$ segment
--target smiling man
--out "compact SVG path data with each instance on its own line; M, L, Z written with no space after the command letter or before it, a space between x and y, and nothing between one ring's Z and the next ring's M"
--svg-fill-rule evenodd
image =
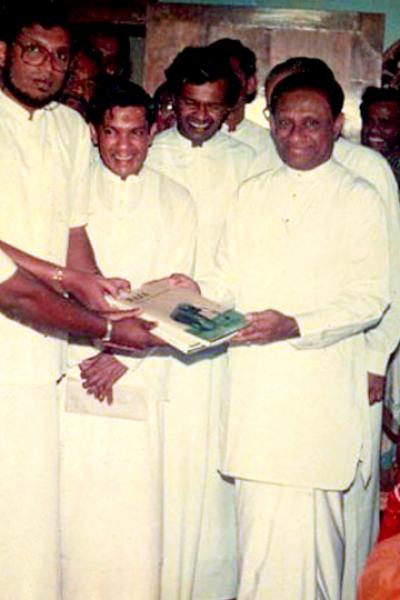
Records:
M70 346L67 385L67 403L81 400L92 409L92 414L61 413L62 459L62 490L61 505L63 561L63 600L109 600L127 598L138 600L159 600L162 557L162 436L165 401L169 399L168 375L170 359L165 355L97 353L91 346ZM187 191L179 185L144 165L149 145L152 119L151 100L142 88L124 79L108 77L95 95L90 113L92 134L99 151L99 158L91 170L91 206L88 230L99 264L106 273L116 269L136 287L172 272L191 273L196 235L195 209ZM114 415L121 407L129 410L129 418L123 419ZM103 416L96 416L100 406L98 398L105 403Z
M218 348L199 357L186 357L173 364L174 387L171 401L166 408L165 463L166 494L164 543L165 547L163 590L163 600L174 598L194 600L206 597L215 600L235 597L236 587L235 550L235 522L232 485L218 474L218 425L221 389L224 384L225 354ZM198 218L198 228L195 269L198 274L209 271L212 266L229 207L240 183L252 174L256 154L250 147L235 140L220 130L230 110L237 102L240 92L240 83L227 62L218 60L215 53L204 47L188 47L181 52L166 71L168 87L172 94L178 125L156 136L149 153L149 165L174 179L189 190L195 202Z
M311 598L342 599L341 585L345 555L355 562L355 549L346 545L343 508L343 493L353 485L358 469L368 469L371 458L368 421L368 395L364 331L378 321L388 302L388 261L386 225L380 198L371 186L355 177L331 158L334 142L342 127L343 92L335 80L293 74L277 85L271 99L271 131L283 166L253 178L242 184L237 201L233 205L217 259L220 268L216 281L225 284L236 299L238 309L248 314L249 326L236 336L236 344L229 349L231 373L228 399L223 411L224 453L221 472L235 477L239 526L240 573L238 600L307 600Z
M390 163L398 183L400 179L400 95L398 90L392 89L370 87L365 90L360 107L362 122L361 140L363 144L375 150L384 156Z
M70 35L65 20L54 2L15 3L10 8L4 28L5 39L0 42L0 63L3 68L4 83L0 95L0 175L2 183L0 210L0 245L18 265L36 276L59 295L71 293L83 303L98 309L108 307L102 295L105 289L112 290L96 272L96 265L86 233L90 144L88 127L76 112L56 102L65 79L70 59ZM48 335L19 322L0 316L0 329L2 338L0 391L2 410L0 510L5 517L0 522L0 598L59 600L61 593L60 572L58 472L58 407L64 350L65 331L85 332L85 315L65 301L49 305L43 295L42 312L49 311L55 319L42 318L43 325L49 322L57 329ZM116 330L104 319L100 319L101 336L115 341Z
M66 81L59 101L76 110L87 120L87 115L89 104L97 88L100 69L100 64L98 59L83 40L77 40L74 45Z
M348 547L352 536L355 551L347 552L353 560L346 560L343 584L343 596L351 598L356 594L356 582L367 556L376 540L379 528L379 452L381 437L382 403L385 393L385 377L391 355L398 345L400 333L399 327L400 319L400 214L398 198L398 187L391 168L383 156L363 145L347 140L342 135L334 143L333 158L357 176L369 182L379 193L385 209L389 235L390 263L390 306L377 325L366 332L367 363L369 387L371 446L372 444L372 458L371 469L365 469L344 499ZM293 73L308 73L317 80L321 77L333 78L334 74L328 65L318 58L294 57L276 65L269 74L265 83L266 103L270 104L273 91L278 83ZM265 157L266 164L271 168L276 168L282 163L271 136L269 149Z

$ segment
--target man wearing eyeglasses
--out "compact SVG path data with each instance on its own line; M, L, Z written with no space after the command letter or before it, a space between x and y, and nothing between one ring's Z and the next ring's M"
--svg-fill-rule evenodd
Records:
M0 64L3 68L4 85L0 95L0 177L2 184L0 208L0 246L18 265L37 277L56 292L73 294L81 303L96 309L105 309L104 290L113 293L124 283L99 277L86 231L88 190L87 177L91 144L87 126L76 112L55 102L65 80L70 59L70 36L63 19L54 3L35 2L30 5L14 6L4 29L6 38L0 42ZM3 342L0 348L1 437L0 442L0 598L20 600L56 600L60 598L58 523L58 452L57 409L63 358L62 335L46 336L27 326L0 316L0 331ZM43 295L43 304L53 316L63 316L68 307L64 304L55 311ZM103 331L107 340L114 339L121 325L113 329L110 321ZM63 329L74 331L76 320L72 317Z

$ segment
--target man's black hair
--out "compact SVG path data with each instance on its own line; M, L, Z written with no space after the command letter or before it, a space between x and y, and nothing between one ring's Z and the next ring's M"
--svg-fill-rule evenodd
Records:
M98 88L92 102L90 103L88 117L89 121L95 125L99 125L103 122L106 112L116 107L145 107L146 119L149 125L153 123L154 117L154 113L152 100L149 94L140 86L132 82L121 76L116 76L104 75L99 80Z
M227 88L225 100L227 106L232 107L237 103L240 93L241 87L241 83L225 60L218 59L209 49L209 47L187 47L179 53L171 64L165 71L166 80L173 96L178 97L182 90L184 84L202 85L206 83L211 83L224 79L227 83Z
M92 46L90 39L91 36L100 35L118 40L118 58L121 68L119 75L129 78L132 66L131 64L130 47L130 41L128 33L119 25L111 23L100 23L102 24L97 24L88 29L87 34L88 42L89 46ZM96 55L96 50L92 47L92 52Z
M60 27L70 32L67 12L63 3L55 0L34 0L25 3L20 0L16 0L6 6L3 12L4 21L0 29L0 35L2 40L9 44L13 43L21 32L23 28L39 25L44 29L48 30L54 27Z
M256 55L251 49L243 45L241 41L237 39L227 38L221 38L210 44L209 49L218 57L224 58L228 60L237 59L240 68L248 79L256 74Z
M344 100L344 93L339 83L333 77L322 77L316 78L312 73L296 73L288 76L277 84L273 91L270 106L271 115L275 114L279 100L286 93L302 89L317 91L325 96L330 106L333 118L336 119L342 111Z
M167 104L171 102L171 92L169 88L168 83L165 81L158 86L153 95L153 99L154 107L156 114Z
M367 120L368 116L368 111L370 106L378 102L393 102L397 103L398 109L400 113L400 91L396 89L392 88L379 88L371 86L367 87L362 96L362 101L360 105L360 109L361 115L363 122Z
M330 77L334 79L334 73L324 61L318 58L312 57L298 56L296 57L292 57L274 66L269 73L265 81L265 86L275 77L285 73L308 73L315 76L316 78L320 77L328 78Z
M101 63L99 57L93 53L92 48L85 34L82 35L80 32L73 32L72 36L71 49L71 60L78 54L82 54L91 59L96 66L100 73L101 67Z

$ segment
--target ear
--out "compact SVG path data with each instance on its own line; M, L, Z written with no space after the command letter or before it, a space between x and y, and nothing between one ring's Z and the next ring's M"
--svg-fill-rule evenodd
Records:
M335 142L338 139L341 133L344 124L345 118L345 117L344 113L340 113L334 122L333 129L335 138Z
M267 121L268 121L270 130L273 135L275 128L274 118L271 112L268 112Z
M258 82L256 75L252 75L247 81L246 86L246 95L250 96L256 93L257 92L257 88Z
M95 127L92 123L89 124L91 139L94 146L98 146L98 138L97 131Z
M158 132L157 123L155 122L150 126L149 137L149 144L150 146L153 140L153 139L157 133Z
M7 45L4 41L0 41L0 67L4 67L5 66L7 50Z

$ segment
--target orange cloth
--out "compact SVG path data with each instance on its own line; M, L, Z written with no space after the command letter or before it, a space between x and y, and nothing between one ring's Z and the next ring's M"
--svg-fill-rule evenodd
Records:
M400 533L375 545L367 561L366 565L358 583L357 600L400 600Z

